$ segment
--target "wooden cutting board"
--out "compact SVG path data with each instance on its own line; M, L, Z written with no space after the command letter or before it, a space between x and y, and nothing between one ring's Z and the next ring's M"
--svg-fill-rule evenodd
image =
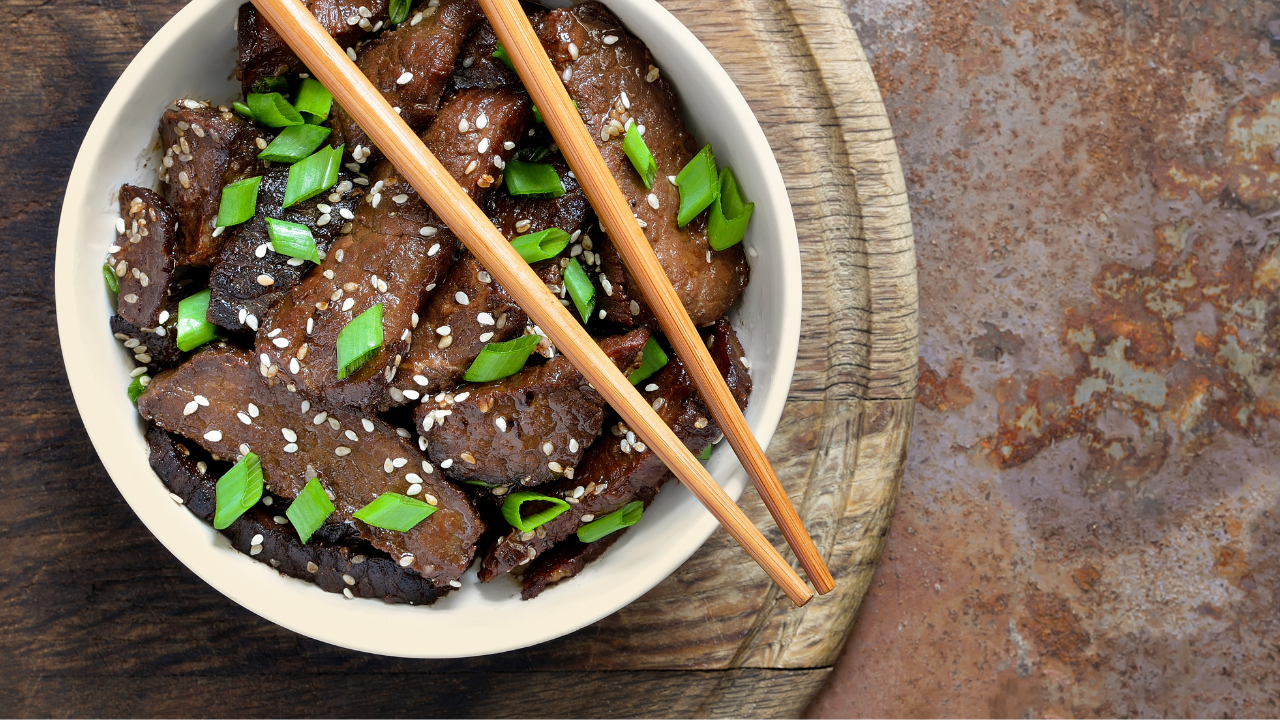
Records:
M0 389L0 446L5 482L0 485L0 549L6 559L0 640L0 707L12 715L798 716L840 653L879 557L902 475L913 410L917 360L916 268L909 211L894 138L869 65L839 0L665 0L664 4L702 40L735 80L760 121L781 165L795 214L804 266L805 302L799 360L786 411L768 453L837 578L838 591L795 610L721 530L670 579L621 612L575 634L525 651L462 661L417 661L367 656L304 639L252 615L205 585L156 543L114 490L82 429L61 370L52 320L52 260L59 202L76 148L103 97L133 55L182 4L179 0L8 0L12 46L0 59L6 102L0 106L0 224L6 241L8 282L0 285L11 345L0 360L7 382ZM754 492L748 490L741 505L780 548L784 545Z

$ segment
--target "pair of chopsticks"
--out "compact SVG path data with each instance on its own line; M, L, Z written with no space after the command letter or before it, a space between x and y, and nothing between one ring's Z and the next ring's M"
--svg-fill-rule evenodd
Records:
M267 20L431 207L552 340L559 349L797 606L805 605L814 593L725 493L637 391L441 165L302 3L291 0L252 0ZM835 583L749 428L584 126L516 0L480 0L482 7L570 165L663 328L800 561L820 593L830 592Z

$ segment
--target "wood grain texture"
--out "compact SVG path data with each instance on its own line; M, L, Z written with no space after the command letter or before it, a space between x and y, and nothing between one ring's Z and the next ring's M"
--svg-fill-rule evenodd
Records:
M62 373L53 314L53 249L60 198L81 137L106 93L136 51L182 4L176 0L109 0L87 5L65 0L4 0L14 45L0 60L7 103L0 108L0 235L10 282L0 284L0 311L8 322L10 348L1 361L7 382L0 389L0 451L3 455L0 542L7 572L0 576L0 668L11 681L0 687L0 705L13 715L654 715L794 716L800 714L840 650L878 558L901 476L915 393L916 287L910 221L894 142L867 62L839 3L832 0L732 0L712 13L695 0L665 1L724 65L758 116L781 165L797 222L806 274L800 354L788 404L768 455L838 580L838 590L797 611L771 593L767 580L724 532L718 532L676 574L624 610L570 636L526 650L464 661L418 661L368 656L317 643L265 622L216 593L173 559L142 526L110 483L85 435ZM740 503L779 550L786 547L753 490Z

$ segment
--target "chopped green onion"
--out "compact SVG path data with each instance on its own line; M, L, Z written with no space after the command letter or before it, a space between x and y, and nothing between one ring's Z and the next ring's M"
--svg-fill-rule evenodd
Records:
M678 226L683 227L711 204L718 195L717 169L711 146L709 143L685 166L677 176L676 182L680 196L680 206L677 219Z
M294 104L295 108L309 124L319 124L327 118L331 109L333 98L331 94L319 81L312 78L305 78L300 84ZM402 0L395 0L405 3L407 13L407 3ZM394 14L395 1L392 5Z
M256 121L268 127L281 127L304 124L304 120L297 110L278 92L251 93L246 97L247 104Z
M317 264L321 262L313 235L307 226L272 218L266 218L267 231L274 251L285 256L310 261Z
M115 293L119 293L119 279L111 265L105 262L102 269L105 283L110 292Z
M631 373L628 378L633 385L638 384L652 375L667 364L669 358L654 338L650 336L643 347L640 367Z
M389 23L394 25L401 23L408 17L410 6L409 0L391 0L389 11Z
M497 41L495 50L492 54L492 57L498 59L510 69L515 70L512 60L500 41ZM537 112L535 107L535 113Z
M436 511L436 507L401 494L389 492L380 495L372 502L355 512L353 516L372 526L399 532L407 532L431 515Z
M580 527L577 532L578 539L584 543L594 542L612 533L635 524L641 519L644 509L644 502L637 500L628 503L620 509L603 517L597 519Z
M531 352L542 341L542 335L530 334L509 341L489 344L485 346L464 375L464 380L471 382L487 382L510 376L522 370Z
M176 343L178 349L184 352L189 351L213 339L216 335L216 326L206 319L212 291L205 289L182 300L179 304Z
M258 156L259 159L277 162L294 163L309 156L324 142L331 132L330 128L316 125L307 124L286 127Z
M245 103L236 100L233 104L233 109L239 114L253 121L254 117L252 111Z
M251 89L251 93L287 93L289 90L289 81L287 77L282 76L260 77L254 84Z
M512 527L524 532L530 532L570 509L569 503L561 499L532 492L523 491L508 495L503 504L501 511L504 517ZM538 501L551 503L552 507L534 513L528 516L521 517L520 509L523 503L531 501Z
M344 146L334 147L324 147L308 157L290 166L282 208L286 208L320 194L336 184L343 154Z
M259 457L251 451L216 482L216 506L213 524L215 529L225 529L245 512L251 508L261 499L264 482L263 474Z
M578 263L576 258L572 258L563 271L563 278L567 291L582 317L584 324L588 322L595 308L595 288L587 274Z
M322 526L327 517L336 510L317 478L311 478L302 491L290 505L285 514L297 531L302 542L306 543L315 531Z
M626 154L647 188L652 189L654 180L656 176L656 163L652 154L643 139L638 129L638 125L633 123L627 131L624 138L623 147Z
M698 459L704 461L709 460L714 449L714 445L709 445L698 455Z
M565 189L554 167L549 164L529 163L513 160L507 163L504 172L505 184L511 196L532 196L536 198L549 198L560 197L565 193Z
M136 405L137 399L145 390L145 386L142 382L143 378L148 376L143 375L133 379L127 389L128 396L131 402Z
M256 176L225 186L222 191L216 226L221 227L236 225L251 219L256 212L258 192L262 177Z
M383 305L379 302L349 322L340 332L337 338L337 352L338 378L343 379L362 366L379 351L383 343Z
M498 485L492 484L484 481L476 480L465 480L461 482L466 485L479 486L477 487L491 488L498 487Z
M745 203L742 198L735 177L727 165L720 173L720 187L718 196L712 205L707 228L707 236L711 248L716 251L724 250L738 243L743 239L754 208L754 203Z
M538 232L520 236L511 241L511 245L521 256L529 264L552 258L560 254L570 242L570 235L564 231L557 228L549 228Z

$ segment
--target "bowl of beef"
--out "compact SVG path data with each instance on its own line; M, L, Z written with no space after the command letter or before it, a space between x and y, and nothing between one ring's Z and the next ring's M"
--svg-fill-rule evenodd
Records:
M126 501L169 551L217 590L273 622L317 639L362 651L409 657L461 657L506 651L565 635L614 612L662 582L716 530L716 521L669 473L380 153L250 5L226 0L194 0L165 25L130 64L104 102L83 142L69 182L59 229L55 279L61 344L76 403L101 460ZM767 445L780 419L795 364L801 299L798 243L785 187L764 133L727 74L690 32L653 0L610 0L567 7L525 6L532 24L757 438ZM748 480L648 309L473 0L425 0L408 7L381 1L309 0L307 5L498 228L518 245L550 291L582 319L593 338L734 498ZM721 198L682 218L682 197L698 194L686 170L699 164ZM520 190L514 180L520 167L555 177L555 193ZM514 346L529 356L521 366L485 361ZM301 136L319 138L293 158L278 150Z

